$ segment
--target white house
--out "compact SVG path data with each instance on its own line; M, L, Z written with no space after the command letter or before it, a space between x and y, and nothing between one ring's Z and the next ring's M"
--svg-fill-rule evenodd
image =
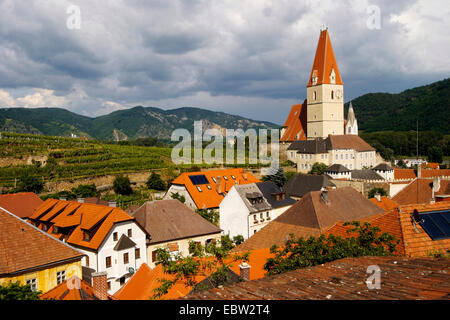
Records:
M246 239L254 234L293 205L296 201L287 196L285 192L270 181L262 182L243 185L237 185L233 186L220 204L219 208L220 216L220 226L224 233L232 237L241 235Z
M90 281L90 274L97 272L107 272L108 294L114 294L147 259L146 244L147 234L136 222L134 218L120 208L86 203L82 203L52 199L47 199L35 212L29 219L31 223L40 229L74 247L87 256L82 261L84 279Z

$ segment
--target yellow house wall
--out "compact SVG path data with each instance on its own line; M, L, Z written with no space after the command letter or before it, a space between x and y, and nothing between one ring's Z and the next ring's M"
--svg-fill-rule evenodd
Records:
M27 280L37 278L37 290L44 293L57 286L57 273L65 270L66 274L66 280L73 276L78 276L81 280L82 274L81 260L79 260L71 263L63 264L48 268L34 271L27 273L22 274L12 277L0 278L0 285L8 284L10 282L15 282L19 281L21 285L25 285Z

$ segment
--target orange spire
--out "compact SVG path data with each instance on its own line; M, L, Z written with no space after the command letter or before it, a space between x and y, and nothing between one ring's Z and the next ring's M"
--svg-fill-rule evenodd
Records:
M313 85L328 84L333 84L333 70L334 72L334 84L343 84L334 54L329 34L327 29L320 31L320 36L317 48L313 65L307 86L309 87Z

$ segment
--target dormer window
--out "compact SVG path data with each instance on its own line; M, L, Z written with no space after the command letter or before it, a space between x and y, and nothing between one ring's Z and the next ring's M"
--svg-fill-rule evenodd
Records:
M331 72L329 79L330 77L330 82L331 84L335 84L336 83L335 76L335 72L333 68Z
M87 231L83 231L83 241L90 241L91 239L90 233Z

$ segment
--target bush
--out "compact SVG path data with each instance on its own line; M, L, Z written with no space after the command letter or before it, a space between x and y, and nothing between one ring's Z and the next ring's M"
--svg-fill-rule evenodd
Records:
M43 190L44 186L44 182L39 178L36 176L31 176L25 175L20 178L18 186L20 191L29 192L39 193Z
M201 209L197 209L196 212L205 219L212 223L216 225L218 225L220 217L218 212L215 210Z
M339 236L337 237L331 234L327 236L323 235L306 239L302 238L294 239L293 234L286 242L284 246L280 247L272 246L271 253L275 254L274 258L269 258L264 266L269 275L273 275L306 267L310 267L348 257L375 256L385 256L392 255L396 250L396 245L399 241L393 236L387 233L379 234L379 227L373 227L367 222L361 225L358 221L343 224L356 227L346 232L356 232L358 236L345 239Z
M6 285L0 285L0 300L6 301L25 300L39 300L40 291L32 291L30 285L21 285L19 281L14 283L10 282Z
M387 196L387 191L382 188L375 187L370 190L369 190L368 194L368 198L374 198L375 194L380 194L382 196Z
M172 199L174 199L178 200L183 203L185 203L186 200L184 196L179 194L178 191L177 193L173 193L171 196Z
M327 168L328 166L326 164L317 162L315 163L314 163L309 174L322 175Z
M121 175L118 175L114 180L113 185L113 189L116 194L121 195L128 195L132 194L132 190L130 181L129 177Z

